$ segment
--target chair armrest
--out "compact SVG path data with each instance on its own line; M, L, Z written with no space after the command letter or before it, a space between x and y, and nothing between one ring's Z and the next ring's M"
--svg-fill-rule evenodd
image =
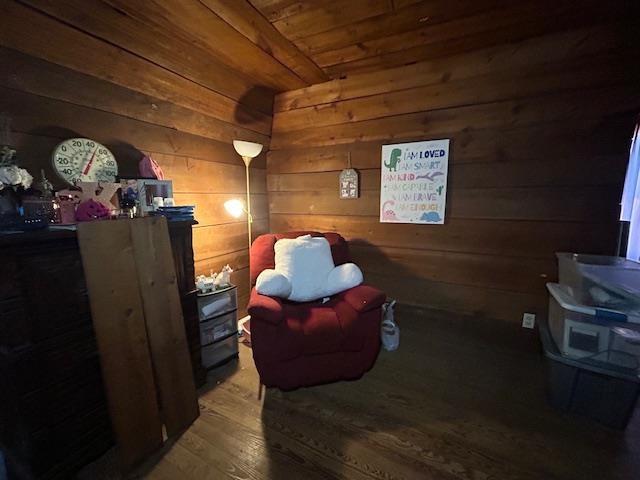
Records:
M372 310L380 307L386 301L386 294L383 292L373 287L366 285L360 285L343 292L338 295L340 299L346 302L355 310L360 313Z
M251 292L248 307L248 312L251 317L251 320L263 320L274 325L280 324L283 318L283 308L282 301L277 298L259 294L254 287Z

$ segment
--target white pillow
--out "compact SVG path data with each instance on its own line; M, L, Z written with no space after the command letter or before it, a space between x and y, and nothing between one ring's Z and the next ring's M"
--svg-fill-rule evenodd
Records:
M291 292L291 284L287 278L282 274L272 269L266 269L259 274L256 281L256 288L258 292L264 295L285 298L289 296Z
M325 292L325 296L330 296L348 289L361 284L363 281L363 275L358 266L353 263L347 263L336 267L329 273L327 284L327 289Z
M275 243L275 269L266 269L257 277L256 286L258 293L270 296L275 296L301 302L316 300L348 289L358 285L363 281L362 271L354 264L350 263L335 267L331 253L330 245L325 237L313 237L306 235L293 239L281 239ZM287 294L288 286L290 290Z
M275 269L289 279L293 288L287 298L291 300L301 302L314 300L323 297L329 273L335 268L328 241L323 237L311 237L310 234L293 239L281 239L275 243Z

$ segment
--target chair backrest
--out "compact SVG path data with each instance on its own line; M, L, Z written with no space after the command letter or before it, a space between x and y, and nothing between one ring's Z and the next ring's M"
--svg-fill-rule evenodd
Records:
M263 270L275 267L275 252L274 248L276 241L285 238L296 238L296 237L309 234L315 237L320 236L324 236L328 241L330 245L333 259L335 265L340 265L351 261L347 242L340 234L332 232L323 233L312 231L295 231L278 234L267 234L261 235L254 240L251 247L250 256L250 276L251 284L254 285L258 276Z

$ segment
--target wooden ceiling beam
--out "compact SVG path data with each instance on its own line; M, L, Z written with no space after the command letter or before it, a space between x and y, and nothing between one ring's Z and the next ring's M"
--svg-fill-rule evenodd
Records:
M76 28L135 54L203 86L237 101L243 98L255 84L255 80L234 70L214 57L206 50L170 34L166 30L147 24L104 1L96 0L23 0L30 6L49 15L63 20ZM271 94L258 97L256 96L242 103L263 113L271 114L273 98Z
M418 3L414 2L400 8L396 5L395 9L387 13L352 23L346 28L336 28L310 36L305 36L296 40L296 45L304 52L312 56L324 52L335 50L399 33L418 30L428 25L432 25L489 10L506 4L509 0L485 0L481 2L477 0L438 0Z
M351 62L386 53L406 50L415 47L453 40L522 23L532 24L538 21L546 21L550 15L566 13L566 8L557 8L552 12L540 7L540 1L528 1L515 4L509 8L499 8L468 16L459 16L447 22L432 24L426 21L421 28L414 30L394 32L390 35L380 36L368 41L351 44L341 48L314 55L314 59L323 67Z
M259 10L268 21L272 23L279 20L317 8L319 3L318 0L250 0L251 4L258 10Z
M518 42L531 38L552 33L621 21L624 17L620 12L592 2L592 9L584 8L578 9L565 3L560 3L554 8L541 8L537 2L523 2L511 8L477 15L427 27L421 30L405 33L361 43L357 48L347 48L339 52L328 52L315 59L333 79L357 73L372 72L422 61L448 57L454 55L508 43ZM623 36L621 24L616 30Z
M257 10L246 0L199 0L212 11L253 43L291 70L299 77L308 84L320 83L328 80L328 76L310 59L306 56L292 43L287 39Z
M442 58L560 31L614 22L622 24L625 19L637 18L640 6L638 2L619 1L607 4L597 0L524 0L517 2L506 0L314 0L250 0L255 7L263 13L284 36L290 40L331 78L342 78L355 73L374 72L427 60Z
M205 49L217 59L231 68L255 79L256 93L264 89L283 91L302 87L308 84L288 68L253 43L198 0L138 0L134 2L127 0L106 0L111 4L123 11L147 23L153 24L194 45Z
M357 21L392 11L392 3L388 0L332 0L334 1L323 2L316 8L304 11L299 14L290 16L273 22L274 26L287 38L295 43L297 39L348 25Z
M96 77L149 96L170 101L175 104L231 124L237 123L238 116L248 119L242 124L245 128L267 135L271 132L271 116L248 108L227 97L202 86L112 44L85 33L36 10L15 2L5 2L3 13L13 20L0 29L0 44L61 66ZM33 32L46 32L46 35L25 35L24 31Z

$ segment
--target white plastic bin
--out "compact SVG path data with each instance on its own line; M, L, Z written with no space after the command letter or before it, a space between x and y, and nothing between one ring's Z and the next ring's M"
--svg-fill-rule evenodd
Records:
M559 283L568 287L571 295L581 304L603 306L616 309L635 309L640 311L640 263L620 257L611 256L578 254L562 252L556 253L558 261L559 277Z
M640 318L629 312L599 308L582 304L572 296L570 286L550 283L546 285L550 293L549 316L549 328L553 339L562 355L594 364L608 364L638 372L640 365Z

